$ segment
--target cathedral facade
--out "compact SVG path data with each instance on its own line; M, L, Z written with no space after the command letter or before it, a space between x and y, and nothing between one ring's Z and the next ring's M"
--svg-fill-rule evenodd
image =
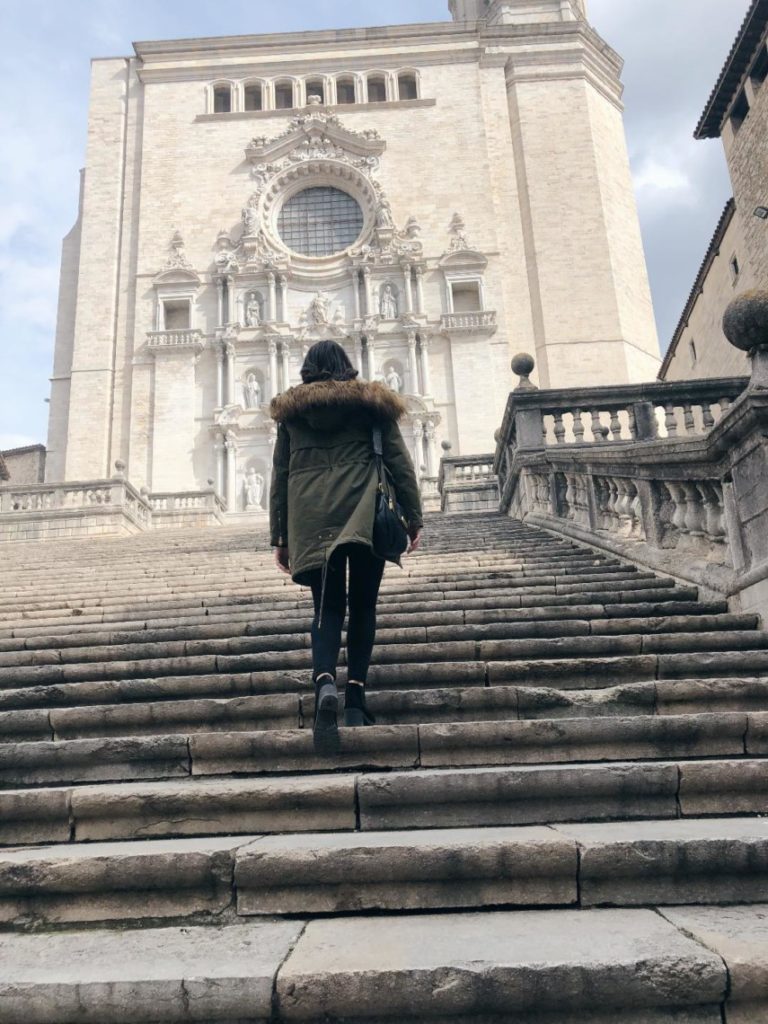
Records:
M491 450L510 386L509 357L520 350L535 354L540 386L559 387L653 380L659 354L623 128L619 58L589 25L583 0L451 0L451 22L370 29L136 43L134 57L93 62L87 157L77 223L64 244L46 473L49 482L104 479L117 463L133 485L154 495L218 491L230 513L259 512L265 505L275 432L267 407L272 396L298 382L303 355L314 341L330 337L343 343L363 377L381 380L404 396L410 413L402 428L427 491L434 485L443 444L459 455Z

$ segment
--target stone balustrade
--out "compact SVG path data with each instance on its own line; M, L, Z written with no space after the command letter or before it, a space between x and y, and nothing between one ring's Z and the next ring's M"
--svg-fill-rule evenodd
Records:
M510 395L492 466L500 481L500 509L518 518L631 558L636 562L733 598L746 610L758 610L768 618L768 377L765 373L768 319L756 344L742 346L751 352L754 370L752 378L650 384L612 388L540 391L529 382L534 361L528 356L517 356L512 365L522 382ZM754 299L765 310L765 298Z
M185 329L181 330L147 331L147 345L150 350L176 350L191 349L197 352L201 351L204 346L204 337L201 330Z
M446 512L469 512L494 510L498 507L499 493L499 481L493 466L494 458L493 454L462 456L449 456L450 445L444 445L445 455L441 461L439 477L437 483L441 499L441 511Z
M497 315L495 311L478 311L474 312L447 313L441 316L441 327L443 331L450 332L482 331L492 333L497 329Z
M186 492L154 492L147 497L152 510L152 528L157 529L188 526L204 526L221 524L226 510L226 503L212 488L204 491Z

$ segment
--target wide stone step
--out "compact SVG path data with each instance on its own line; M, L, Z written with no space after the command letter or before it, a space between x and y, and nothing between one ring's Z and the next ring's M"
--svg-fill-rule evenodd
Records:
M0 852L0 924L15 927L149 918L155 920L207 915L271 916L491 907L624 906L760 902L768 898L768 822L756 818L656 821L526 827L487 827L355 833L315 833L78 844Z
M347 769L439 767L560 763L714 757L763 756L768 750L768 712L716 714L559 719L389 726L339 730L339 749L331 755L315 752L311 732L305 729L246 732L217 732L3 744L0 748L0 786L7 788L73 783L186 777L192 775L269 774Z
M495 639L553 639L584 636L609 636L707 633L758 629L759 618L755 615L696 615L638 618L578 618L509 621L518 618L505 611L484 610L473 615L470 623L465 622L465 613L451 612L381 617L377 634L377 644ZM307 617L270 622L270 627L248 624L238 630L228 627L193 628L146 631L141 635L117 633L112 640L97 637L73 638L61 646L50 645L12 650L0 651L0 668L98 661L109 657L130 658L195 655L211 653L236 654L262 650L281 650L286 642L296 647L307 645ZM269 632L279 625L284 626L279 632Z
M377 831L393 829L426 829L665 818L768 814L768 760L735 757L731 759L628 762L400 771L231 778L219 777L117 783L0 791L0 845L14 846L34 844L271 833Z

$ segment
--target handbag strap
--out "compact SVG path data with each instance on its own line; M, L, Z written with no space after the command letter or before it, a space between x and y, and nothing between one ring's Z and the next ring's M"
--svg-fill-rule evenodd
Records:
M380 488L388 495L389 493L389 486L383 460L383 440L381 427L375 425L372 429L372 437L374 454L375 456Z

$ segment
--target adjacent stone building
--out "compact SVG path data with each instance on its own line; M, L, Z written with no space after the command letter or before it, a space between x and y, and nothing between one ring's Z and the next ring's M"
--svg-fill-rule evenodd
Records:
M660 374L661 379L674 380L748 374L748 358L728 344L722 330L722 316L729 302L740 292L755 287L765 287L768 277L768 88L765 84L768 73L768 0L753 1L695 132L696 139L722 139L734 192L721 217L664 360Z
M87 157L77 224L64 242L59 319L51 400L47 481L109 479L117 462L134 488L157 495L218 491L230 512L259 511L265 504L274 431L267 412L270 397L296 381L304 354L313 341L331 336L344 344L365 377L382 379L406 396L410 415L403 428L428 491L436 482L441 442L451 442L455 455L488 451L507 399L510 353L535 351L542 386L650 381L658 372L658 346L622 122L620 59L588 24L583 0L453 0L451 22L356 30L136 43L134 57L93 62Z
M44 483L45 478L46 448L41 445L30 445L0 452L0 480L10 480L13 485L32 485ZM2 476L4 466L6 476Z

